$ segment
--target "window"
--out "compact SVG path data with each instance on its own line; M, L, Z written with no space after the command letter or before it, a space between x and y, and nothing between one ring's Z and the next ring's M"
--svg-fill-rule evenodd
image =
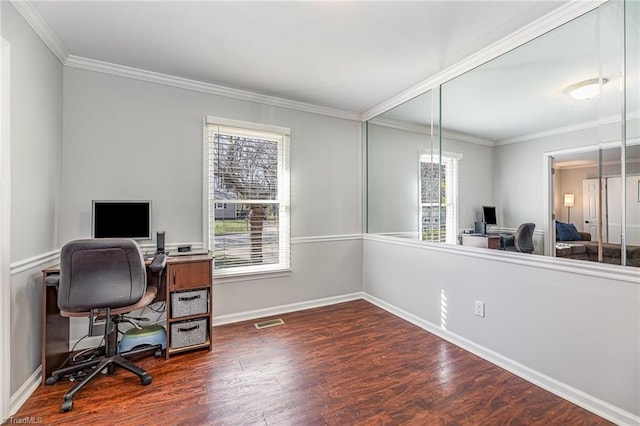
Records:
M458 162L463 156L459 154L443 153L441 158L437 152L420 155L420 231L421 239L425 241L455 244L457 232L457 210Z
M211 117L207 117L206 126L207 133L206 142L207 163L205 167L205 181L207 208L205 228L207 232L205 240L215 256L215 273L219 276L288 270L290 265L289 150L289 129Z

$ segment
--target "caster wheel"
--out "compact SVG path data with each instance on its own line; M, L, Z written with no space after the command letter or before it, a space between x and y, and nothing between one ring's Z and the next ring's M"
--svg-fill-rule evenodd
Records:
M163 353L164 352L160 349L155 351L154 356L156 358L161 358Z
M72 410L73 406L73 402L72 400L68 400L63 402L61 407L62 411L63 412L67 412Z
M51 376L46 378L45 383L46 385L50 385L55 384L58 380L58 378L53 376Z
M146 386L150 384L151 384L152 380L152 376L147 374L148 375L145 375L140 378L142 385Z

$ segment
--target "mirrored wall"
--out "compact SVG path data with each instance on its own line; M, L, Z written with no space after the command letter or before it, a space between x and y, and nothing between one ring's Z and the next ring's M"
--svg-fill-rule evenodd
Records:
M367 124L367 232L426 241L514 251L620 265L640 266L640 28L640 2L614 0L370 120Z

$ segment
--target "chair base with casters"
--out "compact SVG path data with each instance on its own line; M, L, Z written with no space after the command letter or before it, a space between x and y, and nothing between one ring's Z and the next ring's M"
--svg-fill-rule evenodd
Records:
M104 355L99 356L95 358L55 370L44 382L48 385L56 383L60 378L73 373L90 369L92 370L85 376L80 377L77 382L63 397L63 402L60 409L64 412L72 410L73 406L73 396L93 379L106 369L107 374L114 374L116 365L136 375L140 378L141 384L145 386L151 384L152 380L152 376L142 369L131 362L127 358L140 354L153 351L157 358L162 356L163 345L160 343L150 346L146 346L126 351L118 352L117 335L118 335L117 324L119 321L112 317L111 309L107 308L105 314L106 318Z

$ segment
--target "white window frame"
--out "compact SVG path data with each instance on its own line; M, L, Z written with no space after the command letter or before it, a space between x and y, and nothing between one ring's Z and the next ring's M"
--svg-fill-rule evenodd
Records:
M445 237L445 243L452 244L457 244L458 226L458 197L459 175L459 161L463 158L462 154L457 153L443 152L441 158L439 151L428 151L420 155L419 171L422 163L437 163L446 165L445 180L446 184L446 191L445 195L446 199L445 210L446 208L445 225L446 234ZM422 203L421 193L422 189L422 181L419 177L419 212L418 216L419 220L419 239L423 240L423 207L433 204L431 203Z
M220 133L228 133L256 138L278 139L278 196L277 203L279 207L279 262L275 264L243 266L220 269L214 268L214 277L232 277L257 274L280 273L291 271L290 264L290 176L289 164L290 150L290 129L282 127L210 116L206 116L204 121L203 140L203 245L207 250L215 251L212 243L215 221L209 220L215 217L215 205L220 202L229 203L229 200L221 200L209 199L210 194L215 193L210 188L210 176L212 172L209 167L209 126L217 126Z

